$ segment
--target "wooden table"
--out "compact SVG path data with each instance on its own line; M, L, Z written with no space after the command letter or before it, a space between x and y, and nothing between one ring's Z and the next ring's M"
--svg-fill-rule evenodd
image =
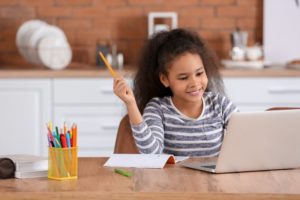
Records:
M222 174L211 174L182 167L178 164L174 165L167 165L162 169L127 169L135 175L130 178L115 173L113 168L102 167L107 158L79 158L79 178L75 180L62 181L48 180L47 178L27 179L16 179L0 180L0 199L46 199L71 199L75 200L80 199L140 199L144 200L151 199L212 199L241 199L245 200L250 199L300 199L300 169L257 172Z

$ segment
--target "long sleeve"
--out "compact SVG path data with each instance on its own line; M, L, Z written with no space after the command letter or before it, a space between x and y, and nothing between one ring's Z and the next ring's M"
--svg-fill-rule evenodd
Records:
M131 127L135 141L140 153L149 154L156 154L165 153L180 156L215 156L219 153L223 138L224 130L226 127L231 114L237 110L236 106L227 98L220 95L209 92L204 94L203 100L204 104L204 108L201 115L196 119L186 116L177 109L172 102L171 97L154 98L150 100L145 109L143 115L143 122L137 125L131 125Z
M238 111L238 109L227 97L221 96L220 95L221 101L220 99L221 105L221 107L222 117L224 121L224 128L226 128L230 117L232 113L233 113Z
M153 98L155 99L150 100L145 109L143 115L143 121L141 124L137 125L131 125L132 130L135 141L140 153L149 154L159 154L163 152L164 146L164 138L163 117L161 109L162 109L158 98Z

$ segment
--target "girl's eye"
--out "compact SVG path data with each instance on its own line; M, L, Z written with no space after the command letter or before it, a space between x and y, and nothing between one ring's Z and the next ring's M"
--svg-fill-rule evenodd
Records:
M188 78L186 77L178 77L178 80L186 80Z
M196 73L196 76L200 76L204 73L203 72L200 72Z

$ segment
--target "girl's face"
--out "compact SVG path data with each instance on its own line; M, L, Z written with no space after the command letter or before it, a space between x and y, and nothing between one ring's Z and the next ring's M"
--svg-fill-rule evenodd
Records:
M208 79L204 68L203 63L199 55L190 53L185 53L178 58L173 61L168 68L168 76L161 74L160 79L164 86L170 88L173 94L173 100L179 103L182 102L183 104L190 103L201 103L201 101L203 94L206 89L208 83Z

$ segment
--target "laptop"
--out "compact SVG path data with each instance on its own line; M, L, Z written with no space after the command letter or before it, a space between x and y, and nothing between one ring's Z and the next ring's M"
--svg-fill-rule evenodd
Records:
M187 163L182 163L183 166L194 169L215 173L226 173L233 172L256 171L265 170L288 169L300 167L300 110L281 110L279 111L268 111L248 113L233 113L229 121L224 137L223 143L221 147L219 155L215 163L205 163L201 162Z

